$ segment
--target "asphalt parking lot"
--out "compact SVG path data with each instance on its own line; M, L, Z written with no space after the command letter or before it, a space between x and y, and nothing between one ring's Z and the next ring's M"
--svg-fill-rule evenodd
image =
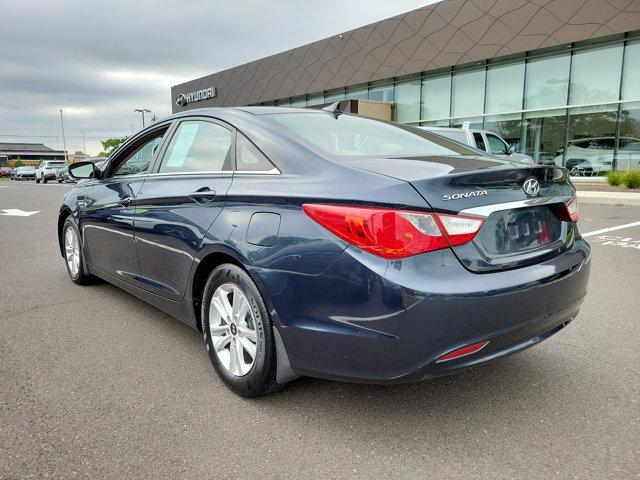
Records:
M79 288L68 279L56 240L57 211L68 185L0 181L0 478L60 477L65 478L206 478L638 478L640 474L640 294L640 225L588 236L594 252L589 295L578 318L560 333L535 348L456 375L415 384L395 386L356 385L302 378L274 395L256 400L240 399L224 387L213 372L198 333L138 299L106 283ZM581 205L581 232L591 232L640 221L640 207ZM13 209L37 213L17 217Z

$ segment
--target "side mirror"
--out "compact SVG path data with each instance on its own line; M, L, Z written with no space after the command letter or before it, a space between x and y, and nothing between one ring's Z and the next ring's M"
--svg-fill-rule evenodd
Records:
M99 174L99 170L95 166L93 162L86 161L84 162L80 162L74 163L69 165L68 170L71 176L77 179L83 179L96 178Z
M516 152L516 147L512 145L512 146L509 147L509 154L512 154Z

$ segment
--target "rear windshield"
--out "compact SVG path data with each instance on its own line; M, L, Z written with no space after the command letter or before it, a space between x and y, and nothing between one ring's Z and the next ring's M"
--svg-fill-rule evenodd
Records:
M328 154L341 157L377 156L394 157L444 155L477 155L478 153L438 135L413 127L344 114L334 115L330 113L310 112L306 113L285 113L271 114L270 117Z

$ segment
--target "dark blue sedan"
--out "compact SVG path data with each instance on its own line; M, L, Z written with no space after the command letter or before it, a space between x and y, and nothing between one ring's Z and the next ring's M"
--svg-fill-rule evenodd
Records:
M69 170L81 182L65 197L58 223L59 245L72 281L82 285L98 277L132 293L202 332L207 353L223 382L242 396L264 395L300 375L375 383L409 382L443 375L527 348L558 332L575 318L587 290L591 251L577 229L578 209L574 190L564 169L554 166L529 166L496 159L425 130L341 113L335 107L327 111L264 107L193 110L174 115L137 133L117 149L102 170L89 163L76 163Z

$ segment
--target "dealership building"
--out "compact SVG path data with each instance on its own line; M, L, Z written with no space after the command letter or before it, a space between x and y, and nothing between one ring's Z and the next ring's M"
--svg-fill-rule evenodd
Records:
M537 161L563 163L569 168L578 167L583 174L598 173L608 169L637 169L640 161L640 0L447 0L299 47L172 87L173 112L209 106L273 105L297 107L314 107L342 100L388 102L391 120L411 125L479 128L497 132L520 152L533 156Z

